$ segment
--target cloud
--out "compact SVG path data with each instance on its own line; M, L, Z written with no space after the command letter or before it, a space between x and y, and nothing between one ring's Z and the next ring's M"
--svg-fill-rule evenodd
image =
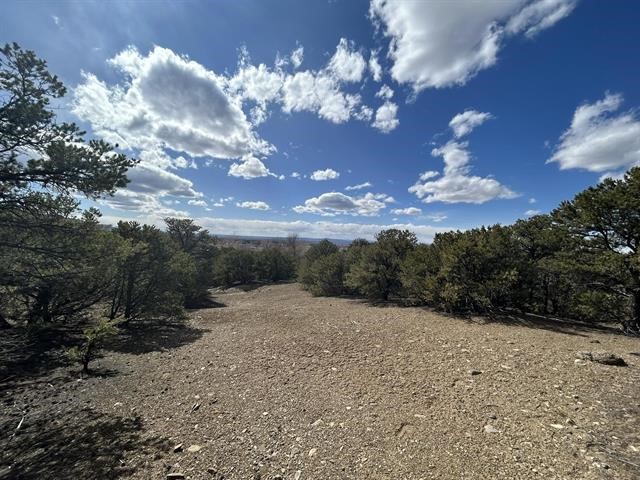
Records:
M437 176L441 174L437 171L426 171L422 173L421 173L419 177L419 178L421 181L425 181L431 178L437 177Z
M436 171L427 171L422 173L418 181L407 190L413 193L425 203L441 202L446 203L468 203L481 204L496 198L507 199L515 198L519 195L491 177L481 177L470 174L471 170L470 162L471 158L467 142L461 142L452 140L442 146L433 149L431 153L433 157L443 157L444 167L442 175ZM466 122L454 124L458 127ZM456 115L454 120L460 116Z
M371 118L372 113L370 108L362 104L361 96L356 93L347 93L343 91L344 83L361 82L366 63L361 53L353 50L353 44L343 37L336 47L336 51L325 67L318 70L305 70L288 73L283 68L290 62L296 68L300 66L303 54L303 46L298 47L289 58L276 60L275 68L270 68L263 64L256 66L251 64L246 50L242 52L237 72L229 80L229 89L242 100L256 103L251 110L251 116L254 126L269 118L269 103L278 103L284 113L308 111L317 114L319 117L334 123L343 123L353 119L367 121Z
M262 201L243 201L245 202L240 202L236 203L236 206L240 208L250 209L257 210L261 210L265 211L270 209L269 205L266 203Z
M395 129L399 125L399 121L396 117L398 108L396 104L387 100L382 106L380 106L376 112L375 119L372 126L384 133L388 133Z
M300 46L297 48L291 53L290 58L292 64L295 69L299 68L303 61L304 54L304 50L303 46Z
M525 211L524 215L527 217L531 217L533 216L540 215L542 212L540 210L530 209L526 211Z
M493 118L490 113L480 112L473 110L466 110L465 112L455 115L450 122L449 127L453 130L455 138L460 138L469 134L472 130L481 125L487 120Z
M189 212L176 210L165 206L157 195L131 191L125 189L121 189L116 191L114 195L100 200L98 202L115 210L130 212L134 212L160 218L167 216L185 217Z
M427 216L425 217L434 222L440 222L448 218L447 215L438 213L434 213L434 214L425 215Z
M531 197L530 199L529 197L528 203L530 204L534 204L538 201L535 198Z
M190 205L202 207L207 207L208 205L206 201L204 200L198 199L200 200L189 200L188 203Z
M228 203L234 200L234 199L233 195L228 197L222 197L220 198L211 205L214 207L223 207Z
M328 66L328 70L334 74L339 80L347 82L361 82L367 64L361 53L354 50L353 42L348 42L346 38L341 38L336 48L336 51L330 60Z
M123 147L144 150L169 148L196 157L208 156L218 158L233 159L254 153L268 154L274 150L269 143L259 138L242 110L240 100L229 94L226 88L226 78L208 70L199 64L166 48L156 47L143 57L135 48L129 47L108 61L127 78L123 84L110 86L90 73L83 73L83 82L74 89L72 111L81 119L90 123L95 134Z
M368 216L373 216L378 214L380 210L386 208L386 204L396 201L393 198L385 194L374 194L370 193L358 198L352 197L339 192L330 192L306 200L304 204L294 207L293 210L298 213L311 213L326 216L332 216L342 214Z
M263 64L256 66L245 63L247 59L241 58L240 63L240 67L235 75L229 79L228 83L229 89L243 101L251 101L257 104L250 110L253 124L256 125L265 121L268 117L267 103L277 100L280 96L284 75L281 71L273 71Z
M315 181L324 181L338 178L340 175L340 173L330 168L323 170L316 170L311 174L310 178Z
M346 94L340 90L340 85L336 78L324 72L301 71L285 78L282 89L282 110L286 113L305 111L312 111L322 118L335 123L343 123L352 118L359 119L362 112L360 94Z
M432 241L436 233L447 231L451 228L410 224L370 224L348 223L293 221L241 220L217 218L201 218L200 223L215 234L237 234L241 232L246 235L285 237L290 233L297 233L300 237L311 238L327 238L351 240L357 238L364 238L372 240L379 231L392 228L409 230L415 233L421 241L426 242Z
M378 224L342 223L323 221L316 221L312 222L299 220L295 221L252 220L208 217L200 217L197 222L213 234L220 235L241 235L254 236L285 237L291 233L295 233L304 238L325 238L350 240L358 238L373 240L376 234L382 230L394 228L410 230L415 233L421 242L431 242L436 234L452 230L452 227L443 226L439 227L426 225L418 225L410 223ZM138 221L151 224L164 228L164 223L161 216L135 216ZM105 215L100 219L103 224L115 224L120 220L131 220L131 217Z
M272 176L277 177L277 175L269 171L262 161L254 157L245 157L242 163L233 163L230 167L228 173L229 176L240 177L246 179L253 179L261 177Z
M114 196L106 197L99 202L113 209L144 212L162 212L166 215L181 215L186 213L164 208L162 201L168 198L177 197L198 200L203 194L195 190L192 182L172 172L167 171L160 167L146 162L141 162L126 173L130 181L125 189L118 189Z
M551 26L570 14L577 4L577 0L497 0L453 2L386 0L372 0L370 6L370 16L378 28L391 39L388 55L392 61L391 75L397 82L411 84L415 92L428 88L439 88L464 84L480 71L490 67L496 63L500 49L508 38L522 33L530 37Z
M202 194L194 190L192 182L173 173L153 165L142 163L132 168L127 172L127 176L130 182L127 186L127 190L131 192L140 193L157 194L161 196L175 196L187 198L193 198L202 196Z
M376 97L381 98L384 100L389 100L393 97L394 93L394 91L387 85L383 85L375 95Z
M408 208L400 209L395 209L391 210L391 213L395 215L413 215L411 216L419 215L423 212L420 208L412 207L406 207Z
M561 136L548 163L557 162L561 170L578 168L594 172L606 172L607 176L616 176L621 172L608 172L610 170L625 169L640 163L640 123L634 111L616 113L620 108L623 102L623 97L619 94L606 93L604 99L591 104L583 104L576 109L570 126Z
M530 3L517 14L510 19L506 26L507 33L516 34L522 32L528 37L533 37L543 30L552 26L560 20L568 16L573 10L577 4L578 0L541 0Z
M367 181L363 183L355 185L345 187L345 190L350 191L358 190L368 188L373 186L373 184Z
M375 82L380 82L382 78L382 72L383 74L382 68L377 58L377 51L371 51L368 66L373 78Z

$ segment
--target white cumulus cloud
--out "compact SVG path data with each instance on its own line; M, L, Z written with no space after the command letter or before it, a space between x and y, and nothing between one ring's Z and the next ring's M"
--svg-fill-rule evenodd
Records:
M460 138L469 134L472 130L481 125L487 120L492 118L491 113L480 112L473 110L466 110L465 112L455 115L450 122L449 127L453 130L455 138Z
M383 72L382 67L379 62L377 56L378 51L371 51L368 66L374 81L379 82L381 81Z
M447 2L439 1L371 0L370 15L373 20L390 39L389 56L392 61L391 74L398 83L410 83L416 93L430 87L438 88L464 84L481 70L488 68L496 63L500 49L509 37L519 34L530 36L550 27L571 13L578 0L496 0Z
M391 210L391 213L397 215L409 215L414 216L419 215L423 212L420 208L412 207L406 207L408 208L399 209L395 209Z
M234 159L253 152L268 154L274 149L271 145L258 137L244 113L238 100L226 92L226 79L196 63L165 48L156 47L145 57L133 48L126 49L109 61L126 76L126 83L110 86L90 73L83 73L83 82L75 88L72 109L77 116L91 124L94 133L126 148L136 148L142 150L167 148L196 157L208 156L217 158Z
M561 169L582 169L594 172L607 172L605 176L614 177L622 172L609 172L613 170L626 169L640 163L640 123L634 111L618 112L623 102L623 95L607 93L603 99L591 104L583 104L576 109L570 126L562 135L550 158L546 162L556 162Z
M277 177L278 176L271 172L269 170L260 159L250 156L243 159L242 163L233 163L230 167L228 173L229 176L240 177L246 179L251 179L269 176Z
M245 202L240 202L236 203L236 206L240 208L250 209L257 210L261 210L265 211L270 209L269 205L266 203L262 201L243 201Z
M358 82L362 80L363 74L366 68L367 64L362 54L354 49L353 44L349 42L346 38L341 38L336 48L336 51L329 62L328 68L339 80L347 82Z
M443 158L445 164L443 174L433 181L434 175L427 176L426 180L421 180L409 188L409 192L413 193L425 203L441 202L446 203L469 203L480 204L496 198L508 199L515 198L517 194L493 178L470 175L470 154L467 148L469 144L451 141L443 146L432 150L432 156Z
M304 48L303 46L299 46L291 53L290 58L292 64L294 68L299 68L303 61L304 53Z
M335 179L339 177L340 173L330 168L323 170L316 170L311 174L310 178L315 181L323 181Z
M396 116L398 108L396 104L387 100L384 104L377 109L372 126L384 133L388 133L394 130L399 125L399 121Z
M326 216L333 216L343 214L358 216L373 216L378 214L382 209L386 208L387 203L391 203L395 201L392 197L385 194L376 194L368 193L361 197L352 197L339 192L329 192L323 194L318 197L314 197L306 200L304 204L294 207L293 210L298 213L311 213Z

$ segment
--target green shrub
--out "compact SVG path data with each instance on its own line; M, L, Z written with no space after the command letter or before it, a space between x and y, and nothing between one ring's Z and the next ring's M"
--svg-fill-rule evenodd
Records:
M118 333L117 322L110 320L102 320L95 325L84 330L84 341L82 345L73 347L67 350L67 357L74 362L81 364L84 373L90 373L89 368L89 363L99 355L99 351L102 346L103 342Z

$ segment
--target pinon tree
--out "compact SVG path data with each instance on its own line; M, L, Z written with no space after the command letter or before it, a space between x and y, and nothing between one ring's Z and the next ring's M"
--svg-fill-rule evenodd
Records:
M387 300L390 296L399 294L402 288L401 275L401 270L404 259L417 247L417 238L415 234L406 230L388 229L378 233L374 244L364 247L359 259L351 268L346 277L347 286L369 298Z
M208 290L214 283L214 260L218 253L216 238L206 230L194 223L192 219L168 217L164 219L168 235L175 243L181 251L191 257L196 271L188 285L186 284L183 292L186 307L196 306L206 299Z
M0 48L0 285L8 298L17 290L31 291L29 283L34 277L21 271L21 262L15 262L29 254L29 268L35 271L47 271L50 277L55 276L52 259L59 259L60 270L69 256L76 256L79 248L68 239L76 238L81 242L82 236L69 234L75 228L86 228L87 222L75 222L72 212L78 208L77 194L92 198L111 193L127 184L126 171L136 162L124 155L115 153L112 145L100 140L83 141L84 133L73 123L57 122L51 102L65 95L66 89L60 80L48 71L46 62L38 58L33 51L24 50L14 43ZM3 318L0 312L0 324L7 325Z
M596 186L587 189L580 193L571 201L565 201L553 213L554 219L572 235L582 242L580 254L590 261L594 275L589 283L591 288L604 290L629 299L630 313L623 323L623 329L630 334L640 334L640 255L638 251L640 244L640 166L627 171L623 179L606 179Z

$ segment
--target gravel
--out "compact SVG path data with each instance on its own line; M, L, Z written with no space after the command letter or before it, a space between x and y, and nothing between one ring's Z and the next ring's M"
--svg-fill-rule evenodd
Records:
M640 478L640 378L638 366L638 340L582 327L519 326L446 317L425 309L375 306L354 299L312 298L294 283L246 290L232 289L216 293L216 300L226 307L191 311L186 326L156 329L138 337L134 347L113 347L96 365L104 375L75 381L64 368L51 372L51 378L3 395L0 478L159 478L212 479L563 479ZM596 339L599 349L624 358L629 368L573 360ZM24 426L10 443L5 440L24 414Z

